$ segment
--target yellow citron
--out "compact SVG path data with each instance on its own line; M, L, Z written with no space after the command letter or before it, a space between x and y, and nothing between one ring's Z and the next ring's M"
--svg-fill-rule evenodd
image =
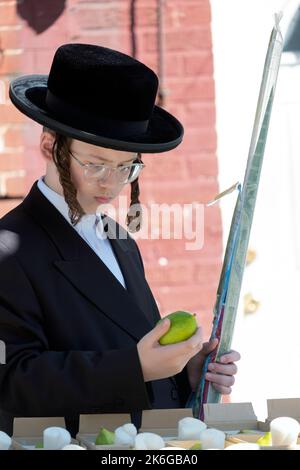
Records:
M168 315L159 321L159 323L168 318L170 321L170 327L168 331L158 340L161 345L175 344L188 339L196 332L198 325L197 327L196 315L185 311L177 311Z
M255 442L261 446L271 446L272 444L272 439L271 432L268 432L266 433Z

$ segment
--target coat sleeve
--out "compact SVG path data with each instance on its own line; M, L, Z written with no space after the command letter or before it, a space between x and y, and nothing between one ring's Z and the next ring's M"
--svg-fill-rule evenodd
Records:
M124 412L150 408L147 392L143 377L136 346L127 349L109 350L103 353L92 351L53 351L48 348L44 322L38 298L20 263L0 241L0 339L6 344L6 363L0 366L0 408L16 416L62 416L75 413Z

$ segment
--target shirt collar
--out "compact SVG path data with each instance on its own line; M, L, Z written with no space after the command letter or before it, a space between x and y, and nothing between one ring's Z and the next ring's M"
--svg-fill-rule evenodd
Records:
M39 189L43 194L56 208L63 216L67 220L70 225L72 225L71 220L69 214L69 208L63 196L56 192L47 185L44 181L44 175L38 179L37 185ZM78 229L78 230L82 229L84 230L91 226L93 227L96 221L99 220L100 226L98 230L100 229L102 222L101 216L95 214L85 214L74 228Z

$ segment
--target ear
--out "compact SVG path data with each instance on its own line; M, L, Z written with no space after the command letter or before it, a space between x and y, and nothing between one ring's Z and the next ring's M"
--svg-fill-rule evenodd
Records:
M55 133L54 133L47 131L42 131L40 138L40 149L42 154L46 159L48 161L52 161L53 159L52 155L52 151L55 140Z

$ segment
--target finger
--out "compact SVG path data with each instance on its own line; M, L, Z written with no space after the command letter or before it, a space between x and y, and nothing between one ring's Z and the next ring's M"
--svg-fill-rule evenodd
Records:
M208 366L209 373L210 372L226 375L230 376L236 374L238 369L235 363L225 364L215 363L211 363Z
M181 344L183 349L190 349L192 350L201 348L202 350L203 346L203 341L202 328L198 326L197 330L192 337L191 337L187 340L182 342Z
M203 344L203 353L206 355L210 354L217 346L219 341L217 338L214 338Z
M170 326L170 320L168 319L163 319L163 321L158 322L156 326L145 336L146 341L149 341L151 344L156 342L169 330Z
M220 374L206 373L206 380L207 380L216 384L218 384L222 386L230 387L234 384L235 380L234 376L231 376Z
M241 358L240 353L239 353L236 351L232 350L227 353L221 356L219 362L224 363L231 363L239 361Z
M212 383L214 384L212 384L215 389L220 393L224 395L228 395L230 394L232 390L231 387L227 387L216 384Z
M193 357L193 355L194 355L202 349L203 345L202 332L202 328L198 326L197 330L192 337L187 340L171 345L167 346L172 354L172 351L178 355L182 355L191 353Z

